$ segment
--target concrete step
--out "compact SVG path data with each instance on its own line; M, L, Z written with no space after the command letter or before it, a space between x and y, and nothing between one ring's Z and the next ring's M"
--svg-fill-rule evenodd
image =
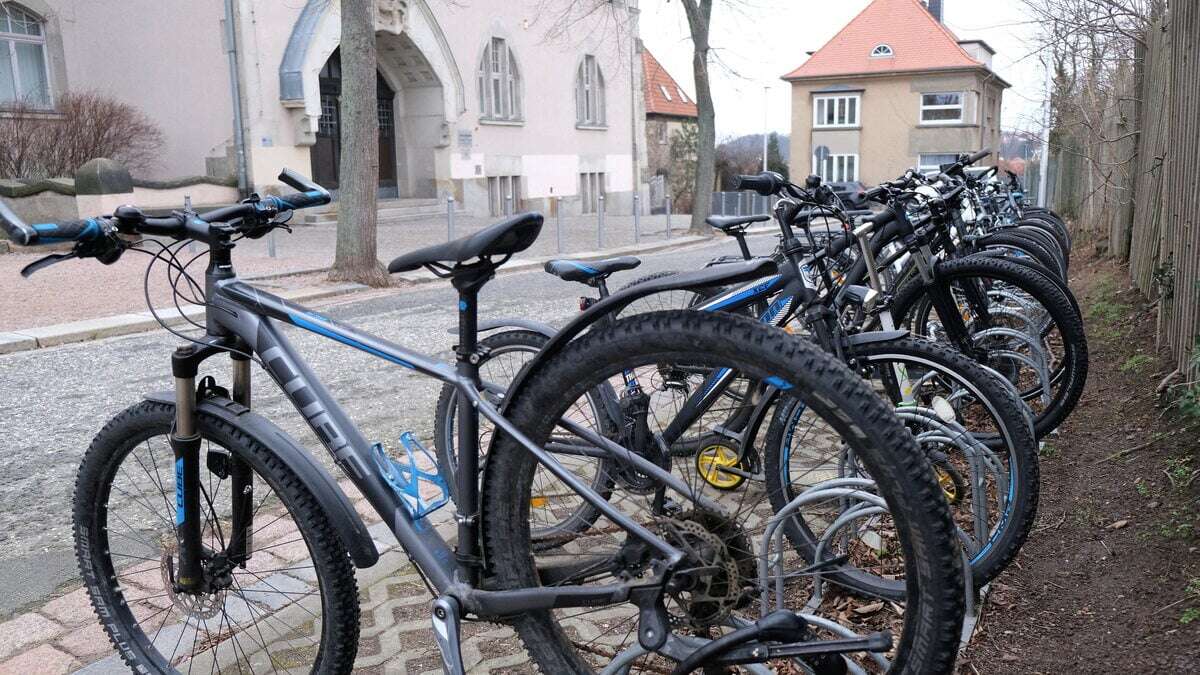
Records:
M380 200L378 208L378 217L380 222L394 222L414 220L425 220L435 217L444 217L446 212L444 200L435 199L410 199ZM327 225L336 223L336 209L327 208L305 214L303 225ZM460 208L456 208L456 214L466 213Z

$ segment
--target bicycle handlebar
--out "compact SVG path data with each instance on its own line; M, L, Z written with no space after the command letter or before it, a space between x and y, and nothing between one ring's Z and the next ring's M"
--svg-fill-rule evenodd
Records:
M137 208L128 206L119 207L111 218L103 217L28 225L6 205L0 202L0 225L14 243L25 246L66 242L85 242L103 239L113 227L122 232L207 240L206 233L199 231L210 223L220 223L253 216L262 219L273 218L277 213L327 204L331 201L330 192L292 170L284 169L279 176L280 181L300 192L282 196L267 196L258 201L250 201L211 210L190 220L182 213L159 218L147 217Z

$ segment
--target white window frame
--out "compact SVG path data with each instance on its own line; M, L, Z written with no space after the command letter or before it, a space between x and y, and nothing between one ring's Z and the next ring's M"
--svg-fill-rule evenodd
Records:
M857 153L848 153L844 154L832 154L828 156L823 167L814 154L812 158L812 173L821 177L824 182L843 182L858 181L861 166L860 157ZM849 160L853 158L853 171L848 173Z
M954 125L963 124L965 120L965 112L966 92L960 91L944 91L940 92L920 92L919 124L924 125ZM957 119L933 120L924 119L926 111L935 111L937 110L958 110L959 114ZM938 96L941 95L955 95L959 97L959 104L926 105L925 96Z
M45 85L44 100L35 102L34 107L46 110L52 110L54 106L54 87L51 74L50 57L47 47L47 21L37 14L20 4L0 1L0 12L3 12L11 27L12 16L9 12L10 7L23 14L37 24L39 35L30 35L22 33L0 31L0 43L7 43L2 48L7 48L9 56L15 93L19 95L24 89L21 82L21 76L16 48L18 43L39 45L41 51ZM0 99L0 107L7 105L20 105L26 102L19 99L9 101Z
M673 102L673 98L670 92L665 85L660 84L659 88L661 92L668 102Z
M875 46L872 50L869 56L872 58L886 58L894 56L894 51L887 43L882 43Z
M813 111L813 129L857 128L861 126L861 117L862 109L860 92L852 94L824 95L814 96L812 101ZM843 105L846 112L846 123L837 123L838 115L838 108ZM834 105L834 124L826 123L827 111L830 105ZM853 120L849 115L851 108L853 108Z
M594 55L588 54L583 57L577 69L576 88L576 100L577 128L603 129L607 127L606 114L605 80L598 60Z
M940 171L940 163L936 164L926 164L922 162L922 157L941 155L950 157L950 162L944 163L951 163L956 161L960 152L924 152L918 154L916 164L918 171L923 174Z
M488 41L483 51L477 72L477 80L479 100L479 119L484 122L523 123L523 107L520 71L513 52L506 39L492 36Z

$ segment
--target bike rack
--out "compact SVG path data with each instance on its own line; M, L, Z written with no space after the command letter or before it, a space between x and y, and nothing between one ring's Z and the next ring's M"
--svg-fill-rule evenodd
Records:
M1050 404L1050 379L1046 353L1038 341L1026 334L1011 328L996 327L983 330L973 335L972 339L977 341L982 338L993 337L1008 337L1025 343L1037 357L1037 361L1027 356L1011 350L989 350L989 355L1008 358L1019 361L1033 368L1037 374L1040 382L1042 404Z

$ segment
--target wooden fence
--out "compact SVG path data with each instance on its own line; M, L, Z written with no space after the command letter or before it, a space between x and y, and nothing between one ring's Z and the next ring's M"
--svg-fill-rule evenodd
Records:
M1200 170L1200 112L1200 2L1173 1L1168 14L1148 31L1133 63L1120 65L1100 122L1102 140L1071 145L1068 138L1060 146L1055 208L1076 217L1076 228L1108 239L1109 252L1118 260L1129 260L1131 282L1147 296L1158 300L1158 344L1169 349L1184 373L1200 377L1200 366L1193 358L1200 334ZM1067 163L1079 170L1065 171Z

